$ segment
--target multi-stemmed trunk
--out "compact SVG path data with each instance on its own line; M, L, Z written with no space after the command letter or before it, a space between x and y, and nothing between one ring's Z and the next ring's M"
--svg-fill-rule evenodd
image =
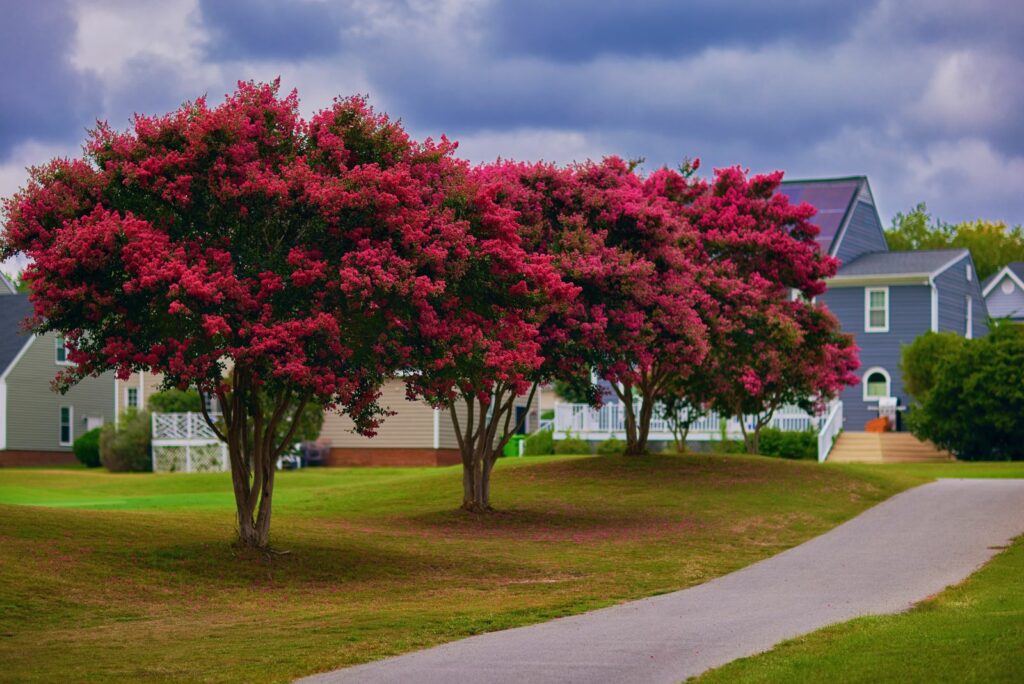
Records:
M241 547L266 548L269 543L273 491L277 460L288 446L299 424L299 418L309 400L309 396L299 396L291 390L281 390L268 397L263 397L250 371L235 367L230 388L218 388L217 395L222 414L222 421L214 421L207 411L205 397L201 403L204 417L213 431L227 446L237 512L238 540ZM290 419L290 426L283 436L278 436L282 421Z
M499 383L488 401L473 393L463 393L460 398L465 410L464 423L459 417L459 399L452 400L448 405L461 455L463 467L463 510L480 513L493 510L490 503L490 477L495 463L513 434L520 429L529 410L517 421L513 422L517 396L512 386ZM532 405L537 387L535 383L528 394L527 409Z
M655 367L639 374L639 379L635 384L627 383L613 384L613 389L623 405L626 440L625 455L646 455L651 423L657 402L661 396L669 375ZM640 394L639 410L636 409L635 398L636 391Z
M744 439L744 445L748 454L758 454L760 450L760 438L762 429L769 425L777 407L773 405L762 412L755 415L753 429L748 431L745 424L743 415L740 418L740 424Z

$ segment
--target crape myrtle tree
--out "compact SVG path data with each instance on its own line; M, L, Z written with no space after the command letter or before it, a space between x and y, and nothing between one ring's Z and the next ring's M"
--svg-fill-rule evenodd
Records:
M699 265L686 254L697 239L690 226L665 196L649 192L631 164L613 156L600 163L585 163L574 167L579 198L575 213L562 216L563 222L576 222L587 227L599 247L591 253L570 251L571 281L582 285L582 296L592 318L604 320L603 326L589 328L588 342L597 374L610 382L612 389L623 405L627 455L646 454L648 437L657 401L673 378L686 373L702 361L708 351L706 327L700 313L711 305L700 281Z
M532 405L539 383L550 381L575 347L564 344L563 326L554 324L554 316L567 313L580 289L562 280L551 256L523 239L523 215L513 206L521 193L518 164L499 163L472 168L461 182L453 182L446 188L447 204L467 228L462 241L446 262L444 273L447 286L429 320L421 323L406 377L409 399L423 397L435 406L448 409L463 463L463 509L478 513L492 510L490 499L490 474L507 441L521 426L528 413L516 416L515 405L524 395L527 408Z
M851 371L859 364L851 338L839 332L838 322L824 307L809 302L825 290L824 279L834 274L839 262L819 251L815 238L819 231L810 221L815 209L808 204L792 205L784 195L776 193L782 173L748 176L739 168L718 169L710 182L693 177L697 164L684 166L680 172L665 169L649 178L650 191L670 197L700 237L688 254L701 265L702 283L712 302L705 315L712 351L701 365L674 379L670 403L705 405L710 403L732 416L753 416L752 432L746 440L748 450L757 451L760 432L777 409L786 403L797 403L810 411L813 403L836 395L843 386L857 382Z
M31 259L24 278L31 284L35 332L59 331L69 343L72 365L56 379L62 391L82 378L113 369L122 379L137 370L162 373L165 387L192 388L218 397L224 421L211 424L228 446L241 545L268 546L276 460L303 421L295 420L312 401L350 415L360 433L372 434L383 413L376 403L381 383L409 361L408 330L437 320L431 302L444 288L442 268L453 250L463 243L463 227L443 205L445 180L455 167L448 141L414 143L396 122L375 113L361 98L341 99L306 122L299 116L297 93L280 98L277 84L243 83L216 108L200 99L164 116L136 116L130 130L119 132L102 123L90 132L82 159L59 159L32 171L29 185L5 204L4 258L22 252ZM277 427L290 422L292 427L281 437Z

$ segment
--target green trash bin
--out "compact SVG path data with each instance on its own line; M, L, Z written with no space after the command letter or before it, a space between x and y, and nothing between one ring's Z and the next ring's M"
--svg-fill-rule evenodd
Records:
M513 435L503 449L503 456L508 457L516 457L520 456L520 443L527 438L523 435Z

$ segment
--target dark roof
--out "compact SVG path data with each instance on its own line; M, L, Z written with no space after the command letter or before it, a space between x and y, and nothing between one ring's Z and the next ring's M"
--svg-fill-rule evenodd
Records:
M858 276L932 274L953 260L967 253L966 249L947 249L945 250L924 250L901 252L876 252L865 254L842 266L837 273L837 277Z
M780 185L778 192L787 196L792 203L809 203L817 209L816 216L810 220L821 229L817 239L820 249L827 254L847 215L853 206L863 184L867 179L862 176L840 178L796 180L783 181Z
M28 335L22 331L22 322L31 315L32 307L28 295L24 294L0 296L0 373L4 372L27 341Z
M1009 268L1021 281L1024 281L1024 262L1019 261L1007 264L1005 268ZM1003 268L1001 268L984 280L982 284L983 291L999 274L1003 272Z

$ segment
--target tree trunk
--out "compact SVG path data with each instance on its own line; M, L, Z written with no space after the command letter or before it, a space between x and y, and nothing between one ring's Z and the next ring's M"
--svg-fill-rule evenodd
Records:
M203 397L202 410L204 417L217 436L227 444L236 506L238 542L242 547L265 549L269 544L273 492L277 460L290 442L299 424L299 418L310 397L296 398L291 391L279 391L273 398L269 413L265 413L261 401L261 397L250 372L237 367L233 370L230 390L218 389L218 397L223 413L223 427L214 422L207 413ZM290 428L279 442L276 431L288 411L294 411Z
M527 414L513 426L512 420L516 396L510 387L498 385L494 391L490 407L474 394L464 394L462 398L466 409L465 425L459 420L456 401L452 401L448 405L461 455L463 467L463 496L462 509L474 513L484 513L493 511L490 501L491 475L497 459L513 433L519 430ZM527 407L531 406L537 387L535 383L528 396Z

